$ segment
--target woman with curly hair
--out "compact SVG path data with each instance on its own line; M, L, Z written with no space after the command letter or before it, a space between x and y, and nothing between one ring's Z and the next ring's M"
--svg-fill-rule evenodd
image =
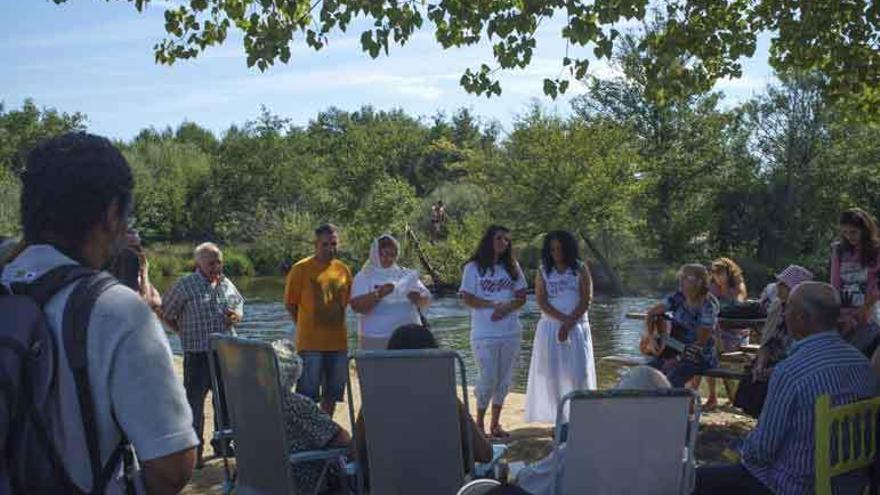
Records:
M732 258L722 257L713 261L710 266L711 281L710 286L710 292L718 299L721 306L738 304L745 301L747 296L747 290L742 270ZM715 329L716 339L716 350L720 353L737 351L743 345L747 344L750 331L749 329L724 329L719 326ZM716 379L711 377L706 380L710 391L704 408L709 409L717 407ZM730 380L724 380L724 384L731 402L735 394L735 384Z
M557 415L557 406L564 395L572 390L596 389L596 376L589 322L587 315L592 299L592 281L588 266L580 260L577 239L568 231L554 231L545 235L542 250L542 263L535 277L535 295L541 314L535 334L527 387L525 421L555 423Z
M842 213L839 222L840 240L832 246L831 267L831 283L839 293L841 301L841 315L839 323L839 330L845 339L870 357L876 349L880 326L874 313L876 304L880 296L878 271L880 271L880 230L875 219L866 211L860 208L852 208Z
M490 433L495 437L509 437L500 424L501 411L512 380L520 349L522 332L518 311L525 303L527 285L523 273L513 255L510 230L502 226L492 225L486 231L473 255L464 266L459 292L462 302L471 309L471 340L473 353L479 369L479 377L475 390L477 402L477 426L484 432L485 414L490 402L492 403Z
M722 304L727 303L742 302L746 300L747 294L747 290L742 270L732 258L722 257L713 261L710 266L710 272L711 276L710 289L712 293Z

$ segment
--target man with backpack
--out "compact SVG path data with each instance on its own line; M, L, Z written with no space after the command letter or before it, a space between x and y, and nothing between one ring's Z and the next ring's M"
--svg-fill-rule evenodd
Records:
M155 315L135 292L99 270L126 245L126 227L133 206L131 170L122 155L107 139L83 133L69 133L39 144L29 155L22 181L21 209L22 229L27 247L2 269L0 304L4 339L0 339L0 381L4 382L0 400L0 493L177 493L186 485L193 470L197 440L191 426L192 416L182 387L174 372L169 344Z

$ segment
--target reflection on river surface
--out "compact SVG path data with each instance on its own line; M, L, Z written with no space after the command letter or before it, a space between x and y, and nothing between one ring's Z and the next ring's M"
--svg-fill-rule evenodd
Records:
M643 311L655 302L651 299L642 297L628 297L610 298L597 294L589 316L600 387L612 386L617 376L616 369L598 364L599 358L613 354L634 354L638 352L638 342L643 322L624 318L627 312ZM292 335L293 326L281 301L283 294L283 280L279 278L238 279L234 280L247 301L244 320L237 328L239 335L264 340L269 340ZM477 373L469 342L469 312L455 297L442 297L435 300L426 313L432 329L443 347L455 349L463 356L467 370L469 383L474 383ZM520 313L524 331L519 363L514 381L514 391L525 392L535 327L540 313L531 295ZM352 349L356 344L356 316L349 311L349 342ZM171 341L174 352L179 352L179 340L173 335ZM163 291L168 285L170 280L160 280L157 284Z

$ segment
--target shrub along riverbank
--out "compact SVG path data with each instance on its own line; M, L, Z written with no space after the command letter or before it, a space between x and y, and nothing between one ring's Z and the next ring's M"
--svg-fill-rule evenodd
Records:
M302 258L312 252L312 228L328 220L342 227L344 259L357 269L366 257L372 237L388 231L403 237L408 225L421 237L423 250L443 284L455 287L462 267L486 227L495 222L509 227L526 272L536 269L541 235L553 229L568 229L580 238L600 288L614 288L612 267L626 292L643 292L674 287L674 270L684 262L708 262L721 255L733 258L745 269L750 292L757 293L772 274L794 262L812 269L819 279L826 279L830 244L836 237L839 212L854 205L880 213L880 126L853 118L822 95L821 81L806 75L779 75L780 83L736 106L727 106L719 93L701 92L679 101L653 102L644 92L640 53L620 53L618 78L591 81L572 102L571 112L563 116L536 105L525 108L506 129L467 110L421 118L398 110L381 111L368 106L352 112L331 108L298 125L265 109L253 120L216 134L190 121L169 129L146 128L129 140L116 142L130 163L135 181L135 216L142 238L169 243L153 245L156 269L169 275L187 271L190 245L208 238L226 246L229 274L275 274L282 263ZM0 109L0 236L17 232L19 178L28 151L39 139L73 129L87 129L86 115L41 109L28 100L17 110ZM427 243L431 205L440 199L446 204L448 216L442 243ZM401 263L424 271L412 246L406 246Z
M231 277L248 277L261 276L284 277L286 264L310 255L310 251L303 249L271 253L262 245L221 245L224 255L224 272ZM679 267L658 261L649 261L628 265L617 272L625 288L625 295L653 295L673 290L677 285L676 272ZM146 248L150 262L150 276L154 279L170 279L194 270L193 250L196 243L157 243L148 243ZM438 274L444 287L457 287L460 281L461 266L470 254L471 245L458 245L440 242L423 245L423 251ZM533 242L517 246L518 257L531 287L540 261L540 238ZM771 280L773 271L763 265L745 260L742 264L751 294L756 297L767 282ZM402 238L401 265L419 270L424 276L428 273L417 255L412 242ZM613 285L601 266L588 259L595 282L595 291L613 295ZM366 251L358 256L350 250L343 249L339 256L357 273L367 256ZM827 276L820 269L816 272L819 277Z

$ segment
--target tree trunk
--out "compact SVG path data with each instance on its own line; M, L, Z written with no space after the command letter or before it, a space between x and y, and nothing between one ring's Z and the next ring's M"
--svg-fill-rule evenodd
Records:
M587 247L593 254L606 276L610 279L614 296L621 296L624 292L623 285L616 271L607 260L601 251L595 245L595 244L585 232L581 229L580 233Z
M407 235L413 243L417 254L423 266L432 278L434 287L439 289L443 284L438 274L431 264L421 247L420 242L411 228L407 224L406 229Z

